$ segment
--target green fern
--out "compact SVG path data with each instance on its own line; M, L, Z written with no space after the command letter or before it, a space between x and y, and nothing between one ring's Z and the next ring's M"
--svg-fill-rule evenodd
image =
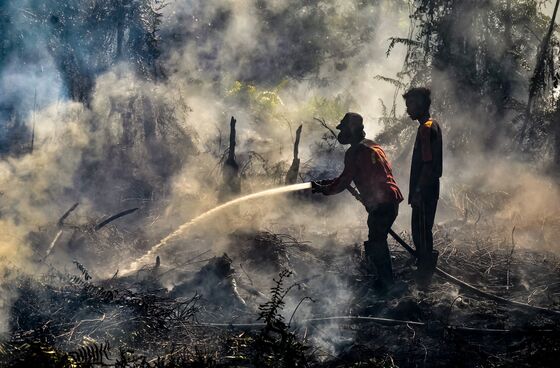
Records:
M278 280L274 279L275 284L271 289L271 296L270 300L259 306L260 313L258 319L265 321L265 326L258 337L254 341L253 347L255 351L254 360L255 366L264 367L299 367L307 365L308 357L306 353L309 347L300 342L295 334L289 330L289 326L284 321L284 317L279 313L285 305L284 299L293 287L300 286L296 283L288 287L283 286L286 278L291 276L293 272L288 270L284 270L280 272Z

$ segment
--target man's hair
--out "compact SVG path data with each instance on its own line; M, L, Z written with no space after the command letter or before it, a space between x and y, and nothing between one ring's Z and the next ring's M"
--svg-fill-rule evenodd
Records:
M430 108L431 102L431 93L430 89L423 87L416 87L409 89L404 95L403 93L403 97L405 100L412 99L418 99L423 102L424 106L428 109Z

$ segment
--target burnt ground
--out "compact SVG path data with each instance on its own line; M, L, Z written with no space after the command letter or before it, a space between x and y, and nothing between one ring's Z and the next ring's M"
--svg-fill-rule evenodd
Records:
M14 270L5 278L12 280L7 290L15 295L10 318L11 336L0 347L2 366L24 367L39 366L195 367L206 366L229 367L289 367L296 366L319 367L459 367L554 366L560 356L559 317L553 314L515 308L473 294L437 276L429 288L419 290L413 280L414 261L392 240L391 246L397 285L388 295L380 296L371 289L373 277L362 270L361 245L319 246L287 235L260 231L238 231L229 235L229 243L219 255L206 250L182 252L179 265L167 266L164 258L130 276L98 279L78 260L64 269L50 267L36 278ZM552 253L522 249L513 239L498 236L482 225L459 222L438 226L435 235L441 268L480 289L505 298L552 309L560 309L560 260Z

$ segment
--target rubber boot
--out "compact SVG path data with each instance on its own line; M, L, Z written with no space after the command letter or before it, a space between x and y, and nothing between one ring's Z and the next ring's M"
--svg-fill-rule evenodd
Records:
M439 251L433 251L429 254L419 256L417 265L418 266L415 279L418 286L425 287L429 285L436 268L439 255Z
M376 270L377 279L374 285L375 289L383 292L388 290L393 285L394 281L390 255L388 249L384 249L382 244L377 245L371 242L364 242L366 258L368 263L369 272L372 273Z
M371 275L375 274L376 270L375 263L374 265L373 258L373 248L370 242L366 241L363 243L364 247L364 264L366 272Z
M394 280L392 270L392 266L390 261L387 263L386 261L380 262L374 259L374 263L376 264L378 279L378 284L382 291L386 291L390 289L394 284Z

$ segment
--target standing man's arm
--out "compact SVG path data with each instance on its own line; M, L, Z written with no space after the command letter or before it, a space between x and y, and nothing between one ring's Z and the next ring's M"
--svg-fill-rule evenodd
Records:
M433 165L433 170L434 178L441 178L443 171L443 142L441 126L440 127L438 123L434 136L434 142L432 142L432 150L434 154Z

